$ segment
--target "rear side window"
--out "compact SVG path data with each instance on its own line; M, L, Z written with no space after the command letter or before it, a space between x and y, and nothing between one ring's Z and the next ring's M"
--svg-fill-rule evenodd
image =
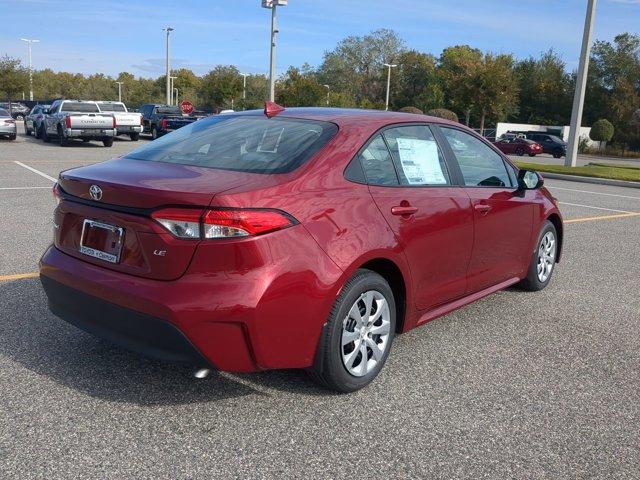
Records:
M100 113L97 105L93 103L83 102L63 102L60 111L63 112L71 112L94 113Z
M105 112L125 112L126 110L123 104L99 104L100 111Z
M450 185L450 179L445 160L429 127L425 125L413 125L392 128L385 130L383 134L393 157L400 182L403 185L427 186Z
M306 162L334 136L339 128L333 123L289 118L268 118L261 116L240 116L225 115L197 121L129 153L126 157L135 160L154 161L245 172L270 174L290 172Z
M0 116L2 116L6 117L10 116L8 111L4 110L5 109L0 109Z
M384 140L381 135L376 135L362 152L358 156L366 176L367 182L371 185L398 185L399 183L390 153Z
M470 186L493 187L511 187L511 181L501 156L480 140L469 134L460 130L446 127L440 127L453 151L463 175L465 185Z

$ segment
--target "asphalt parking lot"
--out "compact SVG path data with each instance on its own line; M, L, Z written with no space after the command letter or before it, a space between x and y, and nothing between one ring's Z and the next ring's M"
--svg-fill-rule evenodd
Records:
M335 395L319 389L300 371L280 371L246 375L216 374L205 380L193 380L188 369L147 360L83 333L50 314L35 272L39 258L51 239L52 181L61 170L114 157L138 145L125 139L106 149L99 143L64 148L21 136L14 142L0 141L0 347L0 478L155 478L159 479L222 478L639 478L640 470L640 190L551 180L546 183L559 201L566 221L564 257L547 289L535 294L512 289L496 294L397 338L385 369L371 386L352 395Z

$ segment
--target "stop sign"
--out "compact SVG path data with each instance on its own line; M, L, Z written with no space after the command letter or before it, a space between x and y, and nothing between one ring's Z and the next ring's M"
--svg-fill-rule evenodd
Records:
M194 111L194 107L192 103L186 100L181 102L180 107L181 110L183 114L190 114Z

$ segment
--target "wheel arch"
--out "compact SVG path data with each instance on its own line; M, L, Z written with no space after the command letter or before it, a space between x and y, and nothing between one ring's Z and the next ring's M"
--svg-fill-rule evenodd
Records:
M551 213L547 218L554 226L558 235L558 245L556 258L556 262L559 263L560 261L563 249L563 240L564 234L563 227L563 223L560 217L557 213Z

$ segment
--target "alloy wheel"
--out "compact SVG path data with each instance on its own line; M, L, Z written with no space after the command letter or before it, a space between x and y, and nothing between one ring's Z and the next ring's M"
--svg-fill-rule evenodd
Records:
M344 319L342 328L341 349L343 365L350 374L357 377L362 377L376 367L378 363L382 361L389 345L390 335L390 311L388 303L383 294L375 290L369 290L359 296Z
M555 263L556 249L556 242L555 235L549 230L543 237L540 243L538 250L537 275L539 281L543 283L547 281L551 274Z

